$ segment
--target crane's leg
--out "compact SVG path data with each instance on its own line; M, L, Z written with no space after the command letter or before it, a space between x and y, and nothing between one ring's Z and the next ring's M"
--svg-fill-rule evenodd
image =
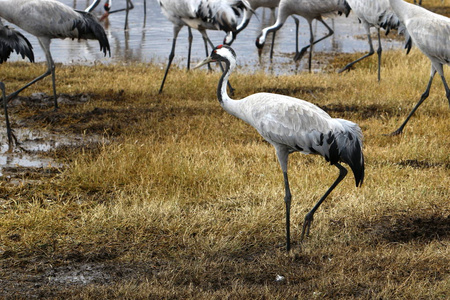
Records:
M276 36L276 31L273 31L272 36L272 40L271 45L270 54L269 56L271 62L273 58L274 47L274 44ZM271 20L275 20L275 8L271 8Z
M126 13L124 29L125 31L128 27L129 11L134 8L134 6L131 0L126 0Z
M286 251L290 251L291 247L290 240L290 216L291 198L292 198L290 190L287 172L288 157L289 153L286 149L279 147L275 146L276 150L277 157L281 168L283 172L285 191L285 198L284 198L286 210Z
M178 34L181 29L181 27L179 26L175 26L174 24L173 32L173 36L172 47L171 51L169 55L169 59L165 72L159 91L159 93L163 93L162 92L167 75L174 57L175 53L176 41Z
M276 31L274 31L272 35L272 39L270 52L270 56L269 57L271 62L273 58L274 46L276 34Z
M147 13L146 15L147 7L146 0L144 0L144 20L143 27L145 27L146 23L146 19Z
M373 46L372 39L370 35L370 32L367 28L367 34L369 46L370 47L369 52L365 55L348 64L343 68L338 71L338 73L341 73L345 71L345 70L349 70L354 64L368 57L373 55L375 52ZM380 54L381 56L381 51Z
M380 31L378 27L378 44L379 46L377 50L378 58L378 82L380 82L381 78L381 63L382 47L381 42Z
M58 109L57 99L56 95L55 72L55 67L50 51L50 39L44 38L38 38L39 42L46 56L47 64L47 71L34 79L21 88L7 96L7 102L11 101L14 98L22 91L31 85L40 80L48 76L48 75L52 75L53 95L54 96L55 110Z
M7 101L5 89L5 86L3 82L0 82L0 89L2 90L2 94L4 110L6 125L8 141L8 151L6 152L11 152L13 148L14 142L14 140L17 144L17 140L14 135L12 131L8 115L7 106Z
M206 34L206 32L204 32L205 34L202 33L202 35L204 42L206 57L210 56L209 55L208 47L208 43L210 43L211 47L214 48L214 46L210 39L209 38ZM212 69L210 65L210 63L208 63L208 70L211 71L212 71ZM221 63L220 66L222 66ZM223 72L223 69L222 70Z
M309 235L310 227L312 223L314 214L321 204L334 189L340 182L344 179L348 172L347 169L338 163L333 164L339 169L339 176L326 192L320 199L313 208L305 217L301 236L300 241L301 244L303 240L305 235L305 233L307 237Z
M191 28L188 25L188 45L189 43L188 49L188 53L187 66L187 70L190 70L190 64L191 54L191 50L193 38L193 36Z
M446 81L444 75L441 75L441 78L446 92L446 96L448 100L449 104L450 107L450 90L449 86L448 86Z
M334 34L334 32L330 26L320 18L316 19L321 22L328 30L328 34L317 40L316 40L311 44L302 48L300 52L297 52L294 58L296 61L301 59L304 55L308 49L310 47L314 44L316 44L321 41L325 39ZM312 33L312 24L310 22L310 25L309 23L311 35ZM311 37L310 40L312 40Z
M308 62L308 69L311 74L312 64L312 57L314 41L314 36L312 26L312 22L309 23L310 33L310 48Z
M425 91L421 96L420 100L419 101L409 114L406 119L397 130L396 130L389 135L393 136L398 135L402 133L403 129L407 123L414 113L423 102L429 95L430 90L433 79L436 72L436 70L433 65L430 78Z
M293 16L292 17L294 20L296 27L296 35L295 33L296 39L296 53L300 52L299 51L298 47L299 41L299 19L297 17Z
M286 251L290 251L291 247L290 242L290 216L291 198L292 198L290 190L287 172L283 172L285 188L285 198L284 198L286 209Z

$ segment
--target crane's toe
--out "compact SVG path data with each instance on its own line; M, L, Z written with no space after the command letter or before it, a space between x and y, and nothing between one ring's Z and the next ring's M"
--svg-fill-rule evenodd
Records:
M306 233L306 236L309 236L310 228L313 221L313 213L309 212L305 217L303 227L301 236L300 241L301 244L304 238Z

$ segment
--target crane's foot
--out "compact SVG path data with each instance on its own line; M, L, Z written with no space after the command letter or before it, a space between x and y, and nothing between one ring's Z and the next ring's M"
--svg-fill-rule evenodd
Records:
M310 228L313 221L313 215L310 211L305 217L302 231L300 240L300 244L302 243L305 236L309 236Z
M18 96L18 93L16 92L14 92L12 93L7 96L6 97L6 103L8 103L12 100Z
M12 153L15 147L21 150L26 152L26 150L22 147L20 142L18 140L13 131L13 129L11 129L10 137L8 134L8 149L6 153Z
M294 57L294 61L297 61L301 60L307 51L307 48L302 48L300 52L297 52L295 56Z
M348 72L351 70L351 66L347 66L337 71L337 73L341 73L345 71L349 71Z
M384 134L384 136L397 136L402 134L403 133L403 129L401 128L400 128L396 130L391 133L387 134Z

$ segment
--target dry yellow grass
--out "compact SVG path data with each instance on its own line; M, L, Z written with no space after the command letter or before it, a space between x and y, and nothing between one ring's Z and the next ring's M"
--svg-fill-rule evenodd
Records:
M12 118L49 131L104 134L109 142L80 149L59 149L49 154L68 164L62 173L38 183L29 183L25 174L22 186L12 185L5 178L0 184L0 295L26 297L32 295L53 298L114 298L137 299L179 298L186 299L312 299L444 299L450 297L450 205L449 109L442 83L436 77L430 96L408 124L403 135L396 137L382 136L396 128L418 100L428 80L429 61L415 49L407 56L401 51L385 52L381 84L376 81L376 58L366 60L349 73L337 74L333 71L343 64L334 60L328 73L276 77L257 72L253 74L235 73L231 79L238 98L260 91L278 92L301 98L321 106L334 117L341 117L359 123L365 136L366 179L362 188L355 188L351 173L336 189L318 211L309 236L301 250L295 241L293 253L285 254L283 181L274 151L252 128L221 110L215 95L219 72L171 70L163 95L156 94L164 71L160 66L139 64L129 66L57 67L58 93L89 93L93 96L87 103L71 106L62 104L59 112L25 106L12 108ZM298 240L304 216L335 178L336 170L319 157L294 154L290 160L291 187L293 194L292 229L294 241ZM9 64L2 67L2 75L10 92L42 71L43 65ZM22 94L51 90L50 80L44 80ZM86 281L73 279L73 274L83 275ZM284 275L285 281L275 282L276 275Z

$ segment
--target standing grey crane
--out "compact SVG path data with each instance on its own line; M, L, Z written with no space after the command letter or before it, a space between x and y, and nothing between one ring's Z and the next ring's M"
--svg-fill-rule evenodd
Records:
M24 59L26 57L32 62L34 62L34 57L33 48L31 44L26 37L19 32L9 27L4 25L0 18L0 64L7 61L9 58L11 53L14 52L21 55ZM7 99L5 93L5 86L3 82L0 82L0 88L2 91L3 102L6 125L8 141L9 146L8 151L12 151L13 141L16 139L12 132L9 120L7 108Z
M239 33L247 27L256 9L262 7L266 8L270 8L272 17L271 19L275 19L275 10L278 6L281 0L248 0L249 3L252 9L250 10L244 10L244 14L240 24L237 26L236 30L235 35L229 38L227 36L224 43L231 46L237 35ZM298 45L299 25L299 21L297 17L292 16L296 25L296 54L298 51ZM275 37L275 32L273 32L270 53L270 59L274 58L273 57L273 52Z
M391 29L398 29L400 23L397 16L394 13L390 7L389 0L346 0L350 6L352 10L357 16L365 29L367 36L370 49L369 48L369 53L348 64L337 72L340 73L351 68L356 63L374 54L374 50L370 33L370 28L374 26L377 30L378 38L378 48L377 52L378 56L378 82L381 78L381 58L382 50L380 34L380 28L384 28L387 35Z
M364 159L362 151L362 132L358 125L347 120L331 118L326 112L313 104L303 100L278 94L266 93L260 93L254 94L240 100L233 100L227 95L226 84L231 73L236 65L236 55L232 47L219 45L213 50L210 56L196 66L196 68L210 62L223 61L226 66L223 74L219 81L217 92L218 99L221 105L227 112L254 127L264 139L274 146L284 176L286 215L286 249L290 251L290 217L291 195L287 173L288 155L294 152L322 155L328 161L339 169L339 176L308 214L306 215L300 241L302 243L305 233L308 235L315 211L332 191L347 174L347 169L338 162L342 161L349 165L354 174L357 187L362 185L364 177Z
M135 8L131 0L126 0L126 7L121 9L111 10L112 4L112 0L106 0L104 7L105 12L100 19L101 20L107 18L110 14L124 11L126 12L124 29L126 30L128 27L129 11ZM95 0L84 10L87 12L92 12L98 5L101 1L102 0ZM146 15L146 0L144 0L144 23L145 25Z
M110 55L110 46L104 29L90 13L74 10L68 6L56 0L0 0L0 16L9 22L14 24L33 35L37 38L45 54L47 62L47 71L7 97L9 100L15 97L23 90L32 84L51 74L52 80L55 109L58 108L56 92L55 77L55 66L51 55L50 48L51 39L57 38L97 39L100 45L100 49L105 55L108 51Z
M183 26L188 26L189 34L188 67L189 68L192 38L191 28L197 29L201 34L205 43L206 57L208 54L208 42L214 48L213 44L207 35L206 30L222 30L226 32L235 32L237 25L237 14L244 9L251 9L250 4L245 0L157 0L160 6L164 15L173 23L173 35L172 48L169 55L169 59L161 85L159 91L161 94L170 67L175 54L176 40L179 32Z
M259 36L256 40L256 45L259 50L260 56L268 33L277 31L282 27L288 16L295 14L300 15L308 21L310 32L310 44L307 46L301 49L301 51L296 53L294 60L300 60L306 52L311 47L309 55L309 71L311 71L311 65L313 45L321 41L330 36L334 33L330 26L322 19L323 16L337 13L340 15L344 13L347 17L351 9L346 0L281 0L279 6L276 23L274 25L264 28ZM329 30L328 34L318 40L314 40L312 25L314 19L319 21Z
M431 61L431 72L428 84L425 91L421 96L419 101L398 129L394 131L391 135L397 135L402 133L403 129L411 117L422 103L429 95L430 88L435 74L438 72L441 77L446 92L446 96L450 106L450 90L444 76L443 65L450 65L450 18L431 12L419 6L408 3L402 0L389 0L392 8L400 20L406 27L408 53L411 46L411 42L419 48Z

